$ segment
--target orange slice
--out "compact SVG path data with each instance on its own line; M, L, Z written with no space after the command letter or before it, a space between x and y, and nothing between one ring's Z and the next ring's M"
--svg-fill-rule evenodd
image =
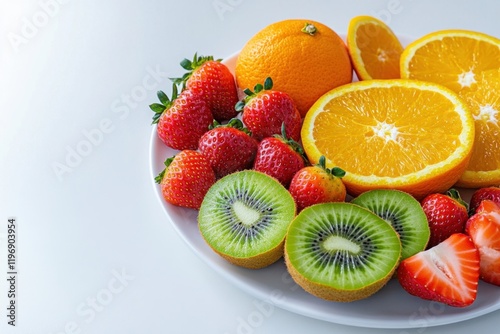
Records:
M393 79L400 78L400 70L399 66L400 58L403 48L398 38L388 26L382 21L370 16L357 16L350 21L347 34L347 43L348 49L354 68L359 80L382 79Z
M464 171L470 159L474 137L474 119L466 104L452 91L440 85L413 80L394 79L390 80L373 80L351 83L332 90L320 98L312 107L305 117L301 134L304 150L312 163L317 163L321 155L325 156L329 167L337 166L347 171L343 180L350 195L355 196L367 190L383 188L406 191L419 199L433 192L444 192L453 185Z
M459 180L457 185L464 187L485 187L493 185L500 185L500 69L481 72L478 76L474 89L466 90L462 90L459 94L469 106L475 120L476 133L475 137L473 150L470 162L466 170Z
M423 80L442 84L458 93L466 102L474 115L476 130L475 145L470 163L457 185L464 187L482 187L500 184L500 142L499 127L500 121L498 96L500 60L500 39L478 32L459 30L445 30L429 34L408 45L401 57L401 77L406 78Z

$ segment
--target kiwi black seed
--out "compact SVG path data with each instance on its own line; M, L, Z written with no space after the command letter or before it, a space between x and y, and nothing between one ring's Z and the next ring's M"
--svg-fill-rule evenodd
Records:
M296 207L292 196L277 180L263 173L252 170L245 170L227 175L216 182L209 190L205 196L200 208L198 216L199 229L204 239L214 251L233 264L254 269L265 267L275 262L283 256L284 239L289 225L296 213Z
M401 253L401 244L398 236L394 229L382 219L368 210L357 205L349 203L324 203L310 206L299 213L290 225L285 243L285 262L290 274L297 284L313 295L331 301L348 302L366 298L381 289L392 276L399 262Z
M366 208L378 215L392 226L399 235L402 245L402 259L405 259L425 249L430 237L430 232L427 218L419 202L413 197L407 193L398 190L382 189L378 189L365 192L354 199L351 202Z

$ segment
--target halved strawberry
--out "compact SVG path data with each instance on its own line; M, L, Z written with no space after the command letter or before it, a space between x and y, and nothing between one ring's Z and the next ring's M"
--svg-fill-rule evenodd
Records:
M480 275L482 280L491 284L500 285L500 206L491 200L483 200L477 209L475 214L469 218L466 224L466 233L469 234L479 251L480 257Z
M427 300L432 300L456 307L464 307L473 303L476 298L479 278L479 253L470 237L462 233L455 233L436 246L425 251L420 252L402 261L399 266L397 272L398 279L403 288L409 293Z

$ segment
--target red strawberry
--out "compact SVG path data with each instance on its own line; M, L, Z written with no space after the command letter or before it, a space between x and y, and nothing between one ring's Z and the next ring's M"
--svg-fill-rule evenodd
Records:
M326 160L324 156L321 156L318 165L304 167L295 174L290 183L289 190L297 205L297 210L299 211L306 207L319 203L345 201L346 195L346 189L341 179L345 175L345 171L337 167L330 169L326 167Z
M180 150L189 149L197 150L199 138L207 131L209 126L213 121L213 116L206 102L198 97L188 90L184 90L178 95L176 84L173 84L172 97L170 100L165 93L160 90L157 94L161 104L157 103L150 104L150 108L156 113L153 117L153 124L157 124L157 131L160 138L166 145L174 149Z
M207 158L218 178L222 177L236 171L251 168L257 151L258 143L255 139L251 137L249 131L245 128L240 120L235 118L229 121L228 125L221 125L215 120L211 129L202 136L199 142L199 151Z
M466 225L466 232L471 236L472 240L478 249L480 256L480 272L481 278L485 281L496 285L500 285L500 205L491 200L483 200L477 209L477 213L470 217Z
M253 169L262 172L275 178L287 188L295 173L304 167L306 162L303 149L297 142L292 139L287 138L283 123L282 130L282 135L276 135L272 137L267 137L260 142L257 151L256 157L254 162Z
M446 195L437 193L429 195L420 202L427 217L430 230L430 239L427 248L430 248L438 244L450 236L451 234L464 232L465 224L468 218L467 204L460 198L459 192L455 189L450 189Z
M208 190L216 180L215 174L206 158L201 153L191 150L183 150L176 155L170 158L165 161L166 168L155 179L156 183L160 183L163 196L166 201L177 206L199 209L203 199Z
M438 245L425 251L420 252L402 261L397 270L397 278L404 289L412 295L428 300L436 301L456 307L464 307L473 303L476 298L479 278L479 253L469 236L462 233L457 233L452 235Z
M498 204L500 204L500 187L485 187L477 190L472 194L469 206L469 215L473 215L480 204L484 199L492 200Z
M293 101L287 93L272 90L273 83L271 78L267 78L264 83L264 87L260 84L255 85L254 92L247 88L243 91L247 94L246 98L236 104L236 110L243 112L242 117L243 122L248 128L256 139L260 141L265 138L281 133L281 127L284 122L286 131L289 137L296 141L300 141L300 134L302 121L301 116Z
M180 64L188 72L181 78L174 79L174 83L182 83L183 86L207 102L212 112L214 119L220 122L234 117L238 114L235 109L235 105L238 101L238 95L234 77L226 65L222 64L219 60L214 60L213 56L198 56L195 54L193 60L184 59Z

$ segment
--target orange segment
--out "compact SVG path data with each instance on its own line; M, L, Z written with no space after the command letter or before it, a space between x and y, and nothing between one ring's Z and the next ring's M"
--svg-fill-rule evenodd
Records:
M446 30L429 34L411 43L403 52L400 64L402 77L428 81L442 84L458 93L467 103L475 118L476 134L473 152L469 165L457 184L463 187L482 187L500 184L500 164L499 107L498 96L500 77L500 39L478 32L459 30Z
M400 78L400 71L399 64L400 58L403 48L398 38L388 26L382 21L370 16L359 16L352 19L349 24L347 35L347 46L357 75L360 80L381 79L393 79Z
M353 83L339 87L327 93L316 102L305 117L301 135L305 152L312 163L317 163L321 155L326 156L328 166L337 166L347 171L343 179L349 194L354 196L371 189L383 188L396 189L408 192L418 198L422 198L429 193L445 191L455 183L466 168L471 153L474 137L474 121L468 108L456 94L440 85L411 80L394 79L390 80L372 80Z
M462 90L459 94L469 106L475 120L476 132L472 156L467 169L460 179L458 185L465 187L485 187L491 185L500 185L500 69L482 72L478 77L475 89L467 90Z

